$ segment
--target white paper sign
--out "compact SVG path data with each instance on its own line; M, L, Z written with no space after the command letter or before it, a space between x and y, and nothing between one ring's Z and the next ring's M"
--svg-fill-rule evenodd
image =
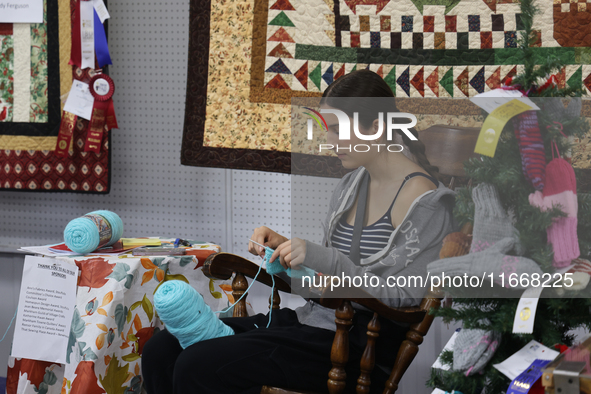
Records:
M0 23L43 23L43 0L0 0Z
M516 90L495 89L488 92L482 93L470 98L472 102L483 109L490 114L496 108L516 98L520 101L533 108L531 110L541 110L532 100L527 97L524 97L520 91Z
M554 360L560 353L551 349L550 349L536 341L532 340L523 348L511 356L501 363L492 365L498 370L505 375L511 380L513 380L530 366L535 359L548 360Z
M80 81L74 80L63 111L67 111L87 120L91 120L92 111L94 104L94 98L90 92L88 84Z
M63 261L49 258L26 256L24 266L11 356L53 362L62 364L66 363L66 354L70 331L70 327L76 302L76 286L78 274L78 267Z

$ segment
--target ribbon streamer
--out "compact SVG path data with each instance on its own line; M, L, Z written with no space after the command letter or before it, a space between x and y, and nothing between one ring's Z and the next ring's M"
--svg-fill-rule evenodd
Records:
M63 111L61 120L60 127L55 150L54 154L59 157L67 157L69 153L70 142L72 138L77 119L77 116L69 112Z
M83 69L95 67L95 53L94 20L94 12L93 2L86 0L79 0L80 5L81 49L81 68Z
M112 65L106 36L104 27L95 9L94 12L94 25L95 47L96 55L99 67L100 69L106 65Z
M80 16L80 1L76 1L74 11L72 18L72 31L71 56L70 60L68 64L77 66L77 67L81 68L81 39Z

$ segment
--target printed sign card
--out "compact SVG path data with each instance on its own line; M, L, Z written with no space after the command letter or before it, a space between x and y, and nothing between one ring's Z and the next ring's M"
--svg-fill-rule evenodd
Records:
M43 0L0 0L0 23L43 23Z
M55 259L30 256L26 255L22 279L17 317L11 356L65 364L71 323L76 302L76 289L78 273L78 267Z

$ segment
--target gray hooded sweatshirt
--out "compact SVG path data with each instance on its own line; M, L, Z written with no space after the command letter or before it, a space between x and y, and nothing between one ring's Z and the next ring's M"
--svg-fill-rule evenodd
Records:
M426 265L433 261L438 260L443 238L457 228L453 217L454 193L440 182L437 189L426 192L414 200L401 224L393 231L386 246L375 254L361 260L359 265L354 264L349 257L331 245L331 237L341 216L353 207L363 175L367 171L363 166L344 176L337 186L330 201L328 214L323 225L325 230L321 246L306 240L306 253L303 265L325 275L350 276L374 276L378 278L368 282L377 285L363 288L390 307L418 306L429 286L418 287L411 283L405 287L390 286L386 278L402 276L427 279ZM303 306L295 309L300 323L312 326L336 331L335 311L310 300ZM353 303L354 309L366 309L360 305ZM297 282L292 280L292 286Z

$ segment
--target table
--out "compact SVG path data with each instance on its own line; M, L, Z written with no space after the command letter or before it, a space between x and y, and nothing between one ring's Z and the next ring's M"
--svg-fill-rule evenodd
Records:
M7 394L117 394L140 393L142 384L141 367L141 356L145 342L163 327L153 308L153 296L158 286L165 280L182 280L190 284L203 296L206 303L215 311L222 310L233 302L231 281L211 280L204 276L201 268L207 255L220 251L220 247L212 244L201 244L184 256L155 256L143 257L127 255L119 256L55 257L80 267L79 274L76 305L68 345L67 361L66 365L34 360L10 358L7 376Z

